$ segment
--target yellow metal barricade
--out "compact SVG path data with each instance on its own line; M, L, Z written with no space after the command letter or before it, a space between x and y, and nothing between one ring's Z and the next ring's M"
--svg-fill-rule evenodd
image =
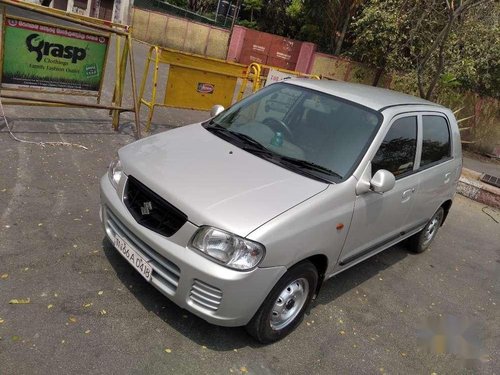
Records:
M253 63L249 65L246 78L241 85L237 100L240 101L243 97L246 90L247 83L249 80L253 82L252 91L253 93L261 89L266 82L267 78L263 73L264 69L269 70L271 69L294 76L302 78L321 79L318 75L312 75L299 72L256 63Z
M250 79L253 83L252 89L252 93L258 91L261 87L261 65L256 63L251 63L248 67L246 76L241 85L239 93L236 101L240 101L243 97L246 90L247 84Z
M214 104L219 104L228 107L232 105L238 81L241 78L241 85L237 97L237 102L243 98L248 85L248 81L252 81L252 92L259 91L266 79L262 74L264 69L273 69L299 77L318 78L320 77L269 66L253 63L248 66L217 59L187 53L169 49L152 46L149 51L140 87L139 98L139 105L144 105L149 109L146 125L146 131L149 131L155 107L167 107L202 110L210 110ZM169 65L168 75L164 86L159 87L159 69L161 65ZM151 90L150 100L144 97L150 71L151 65L153 63ZM164 89L163 101L158 99L158 89Z
M246 80L250 78L247 74L248 67L243 65L212 58L181 52L156 46L151 46L145 66L139 93L140 104L148 107L149 111L145 130L149 130L155 107L169 107L202 110L209 110L214 104L220 104L226 107L232 105L235 90L237 85L238 79L242 79L246 87ZM159 80L159 69L162 64L169 65L168 76L164 87L165 93L162 101L158 100ZM146 99L144 95L150 69L153 62L152 84L151 99Z

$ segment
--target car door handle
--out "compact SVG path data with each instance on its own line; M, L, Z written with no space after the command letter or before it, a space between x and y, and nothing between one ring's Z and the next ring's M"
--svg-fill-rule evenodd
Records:
M444 183L444 184L448 184L450 181L451 172L449 172L445 174Z
M411 188L406 190L402 193L402 203L404 203L408 201L411 197L415 191L415 188Z

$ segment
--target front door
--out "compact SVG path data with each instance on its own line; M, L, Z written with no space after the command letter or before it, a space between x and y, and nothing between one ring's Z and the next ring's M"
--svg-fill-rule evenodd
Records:
M348 236L339 260L341 266L348 265L352 263L378 248L395 240L403 233L408 230L408 220L414 204L414 197L419 187L418 177L415 173L417 142L417 116L404 115L394 119L384 139L372 161L372 176L380 169L385 169L393 173L397 179L394 189L382 194L370 192L357 196L355 204L353 217Z

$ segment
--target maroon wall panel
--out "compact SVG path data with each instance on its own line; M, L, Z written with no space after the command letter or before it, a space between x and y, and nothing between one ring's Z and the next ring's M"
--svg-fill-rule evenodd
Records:
M301 47L302 42L250 29L247 29L245 34L244 41L240 56L238 62L245 64L249 64L253 62L270 65L291 70L295 70Z

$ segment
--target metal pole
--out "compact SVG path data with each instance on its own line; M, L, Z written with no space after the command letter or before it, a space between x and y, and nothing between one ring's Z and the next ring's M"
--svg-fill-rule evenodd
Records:
M228 4L229 4L228 7L228 11L226 13L224 21L224 26L226 26L227 18L230 11L231 6L232 4L232 0L230 0Z
M128 51L130 62L131 77L132 91L132 97L134 104L134 113L135 117L136 129L137 133L136 134L138 139L142 138L141 133L140 115L139 113L140 109L140 105L138 102L137 95L136 78L134 58L133 53L132 37L129 34L126 38L128 45Z
M216 25L218 21L218 17L220 6L220 4L221 0L218 0L217 8L215 17L215 21Z
M239 15L239 9L241 4L241 0L237 0L236 5L235 13L234 14L232 20L230 31L230 35L232 35L233 30L236 20Z

